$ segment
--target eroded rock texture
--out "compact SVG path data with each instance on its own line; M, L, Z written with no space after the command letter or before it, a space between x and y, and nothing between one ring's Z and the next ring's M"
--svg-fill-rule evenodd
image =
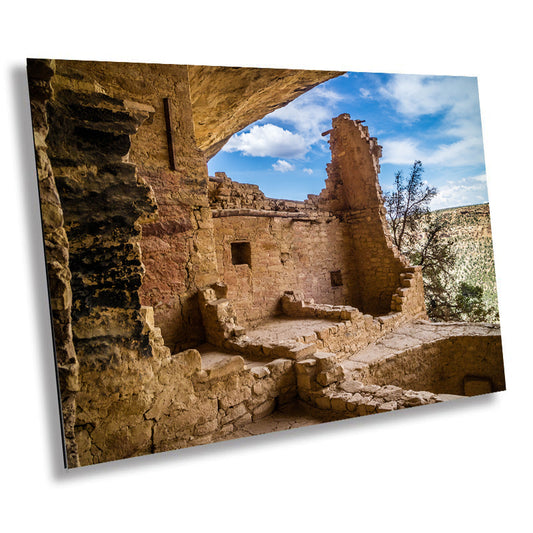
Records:
M70 467L79 466L78 451L74 433L76 414L76 394L79 389L78 374L79 367L72 337L71 321L72 295L70 283L71 275L69 268L69 244L64 227L63 213L54 175L48 154L47 138L49 129L46 105L53 94L50 81L54 73L55 63L49 60L28 60L28 76L38 180L48 282L53 325L55 351L63 419L63 426L66 464Z

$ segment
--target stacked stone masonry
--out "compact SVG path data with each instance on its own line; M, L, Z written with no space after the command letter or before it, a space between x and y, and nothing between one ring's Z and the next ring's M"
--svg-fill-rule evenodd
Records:
M211 442L253 432L251 427L290 403L326 414L327 420L442 401L437 393L462 394L488 386L500 391L505 387L498 330L424 332L424 297L421 270L408 265L392 244L386 224L378 177L381 148L362 123L344 115L334 118L329 132L332 157L324 190L302 202L268 198L256 186L234 182L222 172L208 178L206 161L236 132L323 81L341 73L113 63L29 60L28 67L37 162L67 451L68 466L86 465ZM392 351L382 360L374 357L409 335L405 331L433 339ZM446 368L447 376L433 372L440 364Z

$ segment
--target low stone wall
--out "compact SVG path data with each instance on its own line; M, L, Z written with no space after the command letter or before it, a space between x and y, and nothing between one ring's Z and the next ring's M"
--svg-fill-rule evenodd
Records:
M430 392L408 390L392 385L380 386L350 379L346 379L346 374L333 353L321 353L312 358L297 362L295 368L297 377L298 393L301 400L310 405L319 409L335 411L339 415L346 417L354 417L395 410L443 401L438 396Z
M339 416L353 417L439 402L454 396L468 396L504 390L505 386L501 340L498 326L487 324L446 323L434 324L425 320L405 325L345 360L340 359L335 353L318 352L306 359L297 361L295 366L299 398L311 406L333 411Z
M282 310L286 316L301 318L324 318L332 320L331 327L317 331L315 337L303 339L300 342L312 342L316 344L318 351L335 352L339 360L348 357L396 328L400 325L412 319L413 315L407 312L392 312L386 315L375 317L368 314L364 314L354 307L350 306L336 306L324 304L315 304L312 300L304 301L302 295L292 292L286 292L282 299Z
M365 382L379 385L391 384L406 388L417 388L441 394L468 395L468 391L465 391L465 379L477 378L490 381L492 392L505 390L505 383L501 339L499 335L476 336L471 335L441 339L413 348L368 366L362 375Z
M263 351L255 353L250 344L243 352L244 357L229 353L212 346L211 353L201 347L172 355L164 345L159 328L154 326L152 309L146 307L142 312L155 357L140 359L133 357L115 363L121 368L121 379L117 389L116 367L102 363L84 369L82 375L76 437L81 465L176 449L228 439L242 427L269 415L279 407L297 400L337 418L354 417L440 402L446 399L435 393L463 394L457 387L465 375L490 376L497 391L503 389L499 329L489 326L439 325L423 322L406 324L346 359L343 354L323 351L316 347L324 340L307 338L298 339L308 342L286 357L269 360ZM343 342L338 335L343 328L333 324L337 329L326 342ZM101 394L95 398L91 389L95 382ZM407 338L408 331L417 337ZM421 338L427 341L414 345Z
M246 335L246 328L240 325L231 300L227 298L227 287L220 282L200 291L200 306L207 338L209 342L218 347L258 358L270 358L279 357L300 360L317 351L335 352L339 361L347 358L394 329L410 318L408 314L399 312L379 317L365 315L352 306L337 306L325 304L316 304L312 301L304 301L302 295L287 291L281 300L281 307L285 315L292 318L315 319L325 319L332 322L325 326L323 321L309 334L281 342L270 342L258 341Z
M294 362L286 359L278 359L265 364L247 368L241 356L235 356L208 370L198 369L192 380L195 394L206 402L209 407L201 418L189 426L190 435L185 439L178 440L172 439L168 444L168 449L179 448L221 440L240 427L269 415L278 407L294 400L297 396ZM161 447L154 451L162 451Z
M212 210L219 278L228 286L228 295L242 324L253 326L268 318L280 313L279 303L284 291L294 290L303 292L307 298L338 305L351 303L356 289L357 276L354 266L351 229L337 217L328 217L315 211L289 211L250 209ZM249 259L243 262L233 256L233 246L240 243L249 246ZM332 276L338 276L337 280L332 280ZM283 209L292 209L286 205Z

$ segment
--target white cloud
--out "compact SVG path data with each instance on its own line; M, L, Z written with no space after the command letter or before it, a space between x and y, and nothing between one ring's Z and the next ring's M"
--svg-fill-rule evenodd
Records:
M260 126L254 125L249 132L234 135L222 149L224 152L240 152L245 155L262 157L266 156L275 157L298 158L303 158L309 149L304 139L300 134L291 132L272 124L267 124Z
M386 139L382 141L383 149L383 156L382 163L387 163L399 165L410 165L416 160L421 160L425 165L429 165L433 164L445 167L453 167L471 165L483 164L484 160L483 146L481 137L468 137L449 144L441 144L433 148L422 147L417 139L410 138L396 139Z
M454 143L440 146L426 157L427 164L437 164L443 166L461 166L479 164L483 164L484 160L483 147L481 138L471 137L462 139Z
M379 93L390 102L406 121L413 122L424 116L442 114L444 125L434 131L433 135L449 137L451 142L428 148L428 138L424 140L425 150L419 146L420 142L412 139L392 139L383 141L385 162L405 165L409 160L419 159L428 164L438 164L444 166L454 166L482 164L484 160L476 78L458 77L442 77L403 75L394 75L385 86L379 88ZM407 150L403 156L400 151L402 147Z
M487 197L486 176L484 174L475 176L464 178L456 182L449 182L438 188L438 194L433 200L431 204L432 209L436 209L481 203L487 202Z
M366 98L364 99L372 98L371 94L369 90L364 88L360 88L359 90L361 97Z
M318 86L292 102L268 115L262 119L263 125L254 125L249 132L234 135L221 150L227 152L240 152L244 155L263 157L267 156L272 157L295 159L302 159L312 147L317 144L323 149L327 149L326 139L321 136L322 132L331 128L331 118L336 114L336 104L345 98L336 92L323 86ZM287 126L292 132L269 122L278 121Z
M443 111L456 117L477 114L478 102L476 79L465 77L398 75L394 75L384 87L379 88L380 94L391 101L399 113L411 118L437 113Z
M303 172L310 175L313 174L313 170L310 168L303 168Z
M287 161L285 160L277 160L272 166L275 171L278 171L284 173L286 172L295 170L295 166Z
M416 159L426 162L422 156L418 141L414 139L407 138L405 139L399 139L383 140L381 143L383 147L383 157L381 161L382 165L388 163L399 165L411 165Z
M297 133L305 139L307 150L310 150L312 146L320 142L326 145L326 139L321 136L321 133L331 128L331 119L335 116L337 109L337 104L344 99L344 96L339 94L332 90L321 86L319 86L293 101L286 106L279 109L267 116L264 120L270 119L279 121L293 128Z

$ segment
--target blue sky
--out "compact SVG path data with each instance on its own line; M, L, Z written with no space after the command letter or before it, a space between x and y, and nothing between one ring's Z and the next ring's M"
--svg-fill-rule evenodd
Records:
M309 194L318 194L324 186L326 167L331 157L327 140L321 133L331 128L331 119L341 113L349 113L353 119L365 120L371 136L375 136L383 147L381 162L380 182L384 192L391 189L395 172L401 170L408 176L410 166L417 159L421 160L425 170L423 178L440 192L431 205L433 209L487 202L487 192L477 82L474 77L399 75L364 73L348 73L315 87L283 108L279 109L234 135L219 153L208 162L210 176L221 170L235 181L257 184L268 197L302 200Z

